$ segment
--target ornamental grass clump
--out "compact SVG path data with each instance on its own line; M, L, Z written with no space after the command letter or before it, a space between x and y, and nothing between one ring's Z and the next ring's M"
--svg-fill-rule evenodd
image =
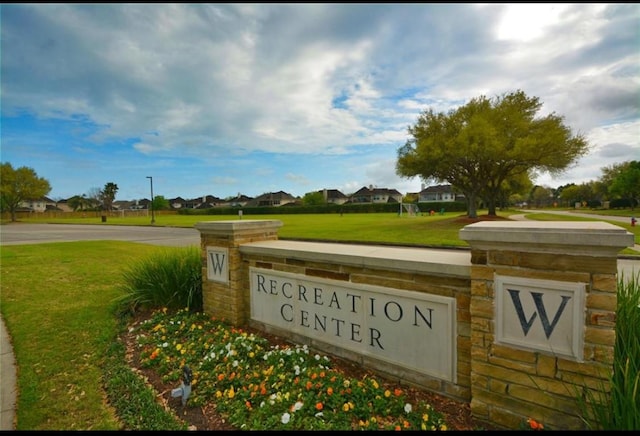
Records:
M133 328L141 354L141 366L154 369L167 382L179 382L184 364L193 371L192 391L187 404L190 408L215 403L217 411L232 425L242 430L447 430L442 415L426 403L411 404L401 388L389 388L370 374L360 379L353 379L332 368L330 358L313 352L306 346L290 345L272 345L265 339L200 313L182 309L172 313L167 308L154 312L150 318Z
M609 381L611 388L609 393L599 395L588 392L586 397L576 393L578 403L588 429L593 430L640 430L640 271L636 271L629 279L620 274L617 284L616 332L613 366L613 373ZM599 386L601 392L607 392L604 386Z
M135 312L139 308L149 308L167 307L175 310L185 307L193 311L202 311L202 264L200 248L196 246L165 248L128 266L122 273L124 285L122 286L123 294L119 299L123 311Z

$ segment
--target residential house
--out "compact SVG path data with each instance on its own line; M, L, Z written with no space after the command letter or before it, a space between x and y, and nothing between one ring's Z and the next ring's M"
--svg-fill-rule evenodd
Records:
M249 201L246 205L250 207L255 206L281 206L297 202L297 199L288 193L282 191L265 193Z
M186 200L185 200L181 197L177 197L169 200L169 204L170 208L175 209L179 209L184 208L186 204Z
M211 195L204 195L206 196L196 198L194 199L186 200L184 207L194 209L208 209L214 207L219 206L225 202L221 199Z
M226 200L226 206L231 207L242 207L247 205L253 198L240 193L238 193L236 197L229 199Z
M57 206L57 202L45 196L35 199L31 199L22 201L18 209L20 211L39 212L43 212L49 210L56 210Z
M464 196L456 193L453 189L451 185L436 185L434 186L430 186L421 190L419 194L419 202L443 202L464 201Z
M340 191L336 189L324 189L318 192L322 193L324 200L327 204L334 204L341 205L347 202L349 198L344 194Z
M381 188L374 187L370 185L369 187L364 187L359 190L350 196L350 203L401 203L403 195L395 189Z

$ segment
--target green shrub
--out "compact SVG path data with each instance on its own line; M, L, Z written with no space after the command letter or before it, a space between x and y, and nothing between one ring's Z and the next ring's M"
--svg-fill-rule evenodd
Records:
M186 308L192 311L201 311L203 306L202 297L202 264L199 246L187 246L189 247L166 248L129 266L123 273L124 284L122 297L119 299L123 310L134 312L139 308L151 309L150 308L166 307L170 309L181 309Z

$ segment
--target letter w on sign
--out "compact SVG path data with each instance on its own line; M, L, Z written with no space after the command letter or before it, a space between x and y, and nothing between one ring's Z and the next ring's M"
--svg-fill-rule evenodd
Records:
M228 249L217 247L207 247L207 276L208 280L224 283L229 283L229 278L228 253Z
M550 337L566 306L571 297L567 296L561 296L562 300L560 305L554 316L553 320L549 323L549 318L543 300L543 294L538 292L530 292L531 298L533 299L536 309L527 321L520 297L520 290L507 289L511 297L511 298L525 336L527 335L533 324L538 316L539 315L542 326L547 339Z

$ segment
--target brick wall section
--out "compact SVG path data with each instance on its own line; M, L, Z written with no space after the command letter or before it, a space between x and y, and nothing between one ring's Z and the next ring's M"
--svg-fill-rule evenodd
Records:
M347 244L310 243L289 241L246 244L241 250L248 277L250 267L258 267L308 276L431 294L456 298L457 335L456 352L457 383L451 383L405 368L367 356L362 355L286 331L251 320L249 324L253 327L287 338L298 344L305 344L317 350L356 362L392 380L430 390L467 403L470 399L470 364L469 263L469 251L457 251L450 255L457 259L449 268L437 263L429 264L429 258L442 257L442 250L435 250L431 256L427 254L430 250L376 247L376 258L369 258L367 254L362 252L362 246L351 246ZM401 255L413 260L409 263L402 262ZM423 259L415 259L419 253Z
M250 304L248 291L249 287L249 278L243 267L243 261L239 249L242 244L258 241L277 240L277 231L282 225L282 221L272 220L234 220L230 221L199 222L194 227L199 230L201 235L201 251L203 283L203 311L217 318L222 319L234 325L245 325L249 319ZM229 252L229 284L220 283L207 280L207 246L228 248Z
M471 289L471 354L472 414L479 419L507 429L516 429L530 417L543 424L549 429L585 429L575 397L587 387L595 397L606 394L609 388L608 379L612 369L615 334L615 313L617 293L617 252L629 244L629 234L624 229L605 223L547 223L544 228L538 223L492 223L475 223L460 230L461 238L467 240L472 248ZM528 351L495 343L494 310L495 306L494 275L586 283L586 297L583 363L541 352Z

